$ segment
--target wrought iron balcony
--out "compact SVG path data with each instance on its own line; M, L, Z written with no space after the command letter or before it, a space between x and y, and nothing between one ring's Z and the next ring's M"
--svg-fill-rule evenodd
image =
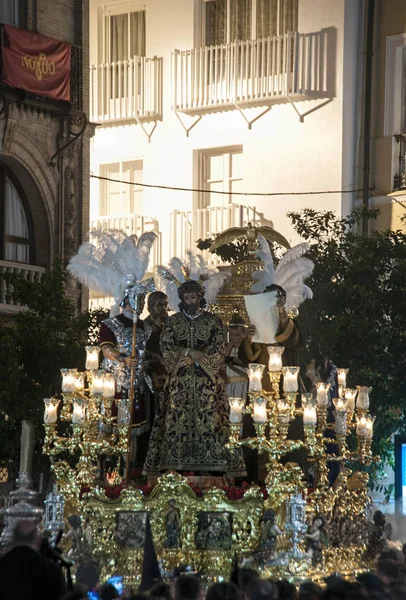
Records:
M401 134L396 134L394 137L399 147L398 162L397 172L394 176L394 182L393 186L395 191L398 190L406 190L406 133Z

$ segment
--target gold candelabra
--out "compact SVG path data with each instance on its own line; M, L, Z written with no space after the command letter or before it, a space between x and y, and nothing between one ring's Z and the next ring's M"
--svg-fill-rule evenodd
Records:
M76 369L61 369L62 379L62 398L44 398L45 407L44 420L45 436L43 450L45 454L49 455L54 466L58 455L65 453L79 455L74 469L75 483L88 486L93 484L97 476L99 456L125 456L128 449L128 436L130 428L129 399L117 400L117 416L112 416L112 407L116 389L113 375L98 368L99 364L98 356L100 351L100 347L87 347L86 372L80 372ZM65 429L61 436L57 431L61 428ZM58 425L58 410L60 403L59 420Z

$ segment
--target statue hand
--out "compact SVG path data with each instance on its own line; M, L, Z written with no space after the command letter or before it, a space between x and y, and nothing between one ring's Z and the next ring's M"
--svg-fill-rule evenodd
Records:
M136 358L132 358L131 356L127 356L124 360L125 365L129 368L136 368L138 363L138 359Z

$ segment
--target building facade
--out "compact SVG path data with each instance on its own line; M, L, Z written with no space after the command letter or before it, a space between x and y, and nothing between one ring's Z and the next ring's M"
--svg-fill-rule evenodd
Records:
M88 122L89 71L88 65L89 7L86 0L3 0L0 4L0 36L2 66L0 96L0 273L17 272L34 282L39 279L57 256L66 262L76 250L88 228L89 216L89 141L92 129ZM66 50L67 85L62 99L62 92L53 86L52 77L58 77L60 64L37 49L42 47ZM10 288L2 278L0 284L0 313L11 314L20 308L10 296ZM6 72L7 51L15 51L14 38L22 45L22 55L11 74ZM70 295L78 295L76 286L72 281L68 286ZM42 88L46 84L50 89Z
M98 124L91 148L91 228L118 227L137 234L149 228L160 233L153 261L158 262L195 247L195 241L231 227L253 222L271 224L294 244L298 239L286 214L307 207L336 210L340 214L347 213L356 202L356 195L350 191L358 187L357 140L361 106L361 90L363 1L346 0L90 0L90 112L92 121ZM317 195L305 194L316 191L335 192ZM153 187L141 187L134 184L143 183Z

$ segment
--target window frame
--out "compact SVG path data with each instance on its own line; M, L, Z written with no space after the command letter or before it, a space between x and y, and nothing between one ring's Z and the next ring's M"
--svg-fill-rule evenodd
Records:
M28 202L26 196L22 187L10 169L2 163L0 163L0 223L4 223L0 228L0 260L12 262L17 262L22 265L27 264L31 265L35 264L35 242L34 229L32 217ZM28 233L28 244L26 238L21 238L17 236L6 235L6 179L9 179L12 184L15 188L18 194L24 210L27 223ZM28 246L29 257L28 262L23 262L11 260L5 258L6 252L6 242L21 244Z
M198 3L197 12L199 15L199 28L196 33L195 38L197 43L194 47L206 47L206 7L208 2L214 2L217 0L194 0ZM251 0L251 33L250 40L254 40L257 39L257 0ZM229 17L230 13L230 8L232 0L226 0L227 4L227 37L226 44L229 44L235 41L230 39L230 21ZM277 36L281 35L279 29L280 25L281 3L286 0L278 0L277 11ZM197 21L195 18L195 25Z
M105 218L117 216L121 216L135 214L144 214L143 209L140 213L130 210L126 213L112 212L107 211L108 205L107 197L108 193L107 186L111 183L107 180L101 180L100 182L98 206L98 214L100 218ZM130 163L142 162L142 169L138 169L144 174L144 168L145 156L116 160L108 163L101 163L99 166L99 175L103 177L109 176L103 174L103 169L119 164L119 180L125 180L123 174L123 165ZM100 214L102 213L101 209L104 195L106 199L106 214ZM131 194L138 193L131 189L133 188L137 189L135 182L133 186L128 186L130 190L129 206L131 203ZM121 203L123 187L128 185L121 182L120 187L120 201ZM143 188L140 186L139 191L143 192ZM102 189L106 186L105 190ZM134 174L136 171L134 168Z
M14 11L17 17L16 22L6 21L0 21L0 22L12 25L21 28L25 28L26 23L25 22L25 4L23 0L5 0L15 5L14 6Z
M98 63L102 64L107 62L107 55L106 40L107 36L106 27L106 18L109 16L113 16L125 14L128 15L133 12L140 12L145 11L145 38L146 36L147 25L146 21L147 17L146 3L138 1L128 0L112 4L104 4L98 7L98 21L100 25L97 30L98 31L97 40L98 38L97 49Z
M208 159L214 156L219 156L228 157L225 162L228 168L228 173L226 176L226 167L223 165L223 176L222 180L224 189L225 184L227 181L227 189L226 191L231 192L230 185L234 181L244 181L244 177L234 177L230 176L231 155L236 154L243 154L243 145L233 145L233 146L213 148L204 149L199 151L199 186L200 190L207 190L207 186L209 179L207 176L208 170L207 165ZM203 209L211 206L208 200L210 199L210 191L203 191L199 193L198 202L198 208ZM223 202L223 206L225 206L233 203L232 195L222 196L228 199L228 202Z

